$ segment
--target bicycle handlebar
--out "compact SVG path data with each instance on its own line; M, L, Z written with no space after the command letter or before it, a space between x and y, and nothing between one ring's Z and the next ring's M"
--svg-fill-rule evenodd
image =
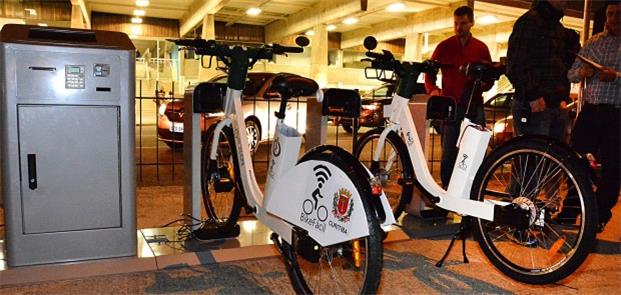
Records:
M288 53L299 53L303 52L303 47L288 46L284 46L277 44L269 45L265 45L258 47L250 47L234 45L219 44L216 40L194 39L168 39L177 45L184 46L194 50L197 54L202 55L216 56L227 63L227 58L241 58L246 57L254 61L261 59L271 59L274 54L280 55Z
M272 59L274 54L281 55L288 53L299 53L303 52L303 46L308 45L308 39L301 36L295 39L299 47L291 46L283 46L278 44L257 46L254 47L250 46L232 45L222 44L214 40L196 39L168 39L178 45L183 46L194 51L201 56L207 55L211 56L215 56L227 66L229 74L227 83L228 87L238 90L242 90L245 85L245 80L248 70L260 59L268 60Z
M409 75L415 76L416 79L420 73L426 73L435 74L440 69L441 65L439 62L432 60L426 60L422 62L409 62L396 60L393 54L387 50L383 50L383 53L379 53L368 51L364 54L370 59L364 59L363 61L371 61L371 68L394 71L399 78L405 78Z

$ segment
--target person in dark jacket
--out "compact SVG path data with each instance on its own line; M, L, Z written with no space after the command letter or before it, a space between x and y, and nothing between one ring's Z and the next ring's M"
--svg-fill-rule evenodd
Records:
M568 119L563 109L566 105L569 83L566 77L569 65L566 61L566 55L569 48L566 41L567 34L565 29L560 22L566 7L566 0L534 0L531 9L519 18L516 22L508 42L507 65L507 75L515 89L515 95L512 107L515 129L518 135L528 134L545 135L561 141L564 140Z

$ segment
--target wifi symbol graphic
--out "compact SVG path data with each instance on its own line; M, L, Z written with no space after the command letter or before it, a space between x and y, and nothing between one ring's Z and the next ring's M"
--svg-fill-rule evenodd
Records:
M322 186L332 175L330 171L326 166L322 165L318 165L313 168L313 170L317 179L318 185L320 189Z

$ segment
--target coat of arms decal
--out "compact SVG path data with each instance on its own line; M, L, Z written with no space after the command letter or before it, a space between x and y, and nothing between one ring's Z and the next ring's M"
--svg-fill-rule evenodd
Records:
M352 193L345 188L341 188L334 194L333 203L333 207L332 212L335 218L342 222L349 222L353 209Z

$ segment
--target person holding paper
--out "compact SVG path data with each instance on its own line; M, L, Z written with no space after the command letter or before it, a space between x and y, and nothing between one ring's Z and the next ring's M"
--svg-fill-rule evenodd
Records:
M598 229L600 232L612 216L611 210L618 200L621 178L621 119L621 0L607 2L605 30L591 37L579 53L567 75L570 81L574 83L585 81L585 86L581 93L584 103L572 133L571 145L580 154L593 153L602 168L602 177L598 180L596 195L598 203L599 219ZM563 204L570 207L572 204Z

